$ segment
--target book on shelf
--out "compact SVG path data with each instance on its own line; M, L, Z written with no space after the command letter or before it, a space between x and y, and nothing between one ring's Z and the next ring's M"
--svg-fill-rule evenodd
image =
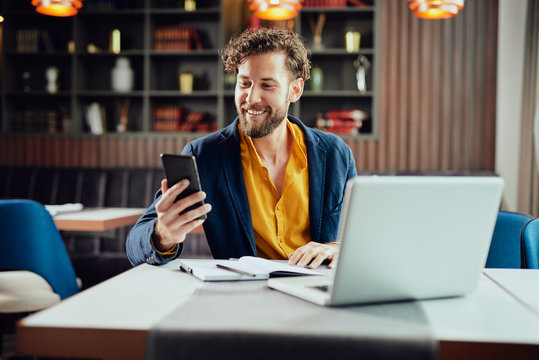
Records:
M180 124L179 131L186 132L194 132L198 131L199 125L203 123L204 118L206 114L205 112L196 111L192 111L186 116L185 120L182 120Z
M288 265L286 261L274 261L251 256L244 256L239 259L223 260L197 259L184 259L180 260L180 268L184 271L191 274L199 279L203 281L223 281L256 280L265 280L271 277L284 276L315 275L323 275L320 271Z
M39 52L39 47L40 31L33 29L22 29L16 31L16 52L21 53L35 53Z
M359 129L362 127L363 123L368 117L367 113L361 110L353 109L355 110L333 110L317 113L316 122L316 127L324 131L342 135L355 135L359 133Z
M194 50L192 49L201 50L204 48L197 29L188 26L172 25L156 28L154 31L154 49L160 51L177 51Z
M31 110L16 111L13 116L12 126L12 130L17 133L43 133L54 134L61 131L60 114L58 111L50 109L35 109Z
M184 117L184 111L180 106L174 105L162 105L160 106L156 106L154 110L154 131L163 132L208 132L217 130L217 124L213 122L211 123L206 122L206 112L194 111L190 112Z
M36 53L41 51L48 52L54 52L55 50L54 44L51 39L50 33L46 30L28 29L22 29L16 31L16 37L15 48L16 52L21 53Z
M180 106L172 105L165 105L161 106L156 106L154 110L154 131L164 132L168 132L179 131L179 127L182 115L182 109Z

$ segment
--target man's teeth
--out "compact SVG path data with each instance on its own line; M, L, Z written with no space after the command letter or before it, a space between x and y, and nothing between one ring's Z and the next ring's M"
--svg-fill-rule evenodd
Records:
M265 111L257 111L251 110L247 110L247 113L253 115L259 115L263 113Z

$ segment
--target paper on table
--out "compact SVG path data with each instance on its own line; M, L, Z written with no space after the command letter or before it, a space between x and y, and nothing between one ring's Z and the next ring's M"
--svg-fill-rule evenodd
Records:
M255 274L267 274L267 277L274 276L310 275L323 275L319 272L308 268L305 268L289 265L285 262L281 261L274 261L252 256L244 256L236 261L231 261L226 264L228 267L239 270Z
M203 281L226 281L249 280L255 280L266 279L266 276L249 276L222 269L217 267L217 264L221 264L225 265L231 262L230 260L221 260L199 259L180 259L180 268Z
M83 205L80 203L65 203L67 204L57 205L45 205L46 210L52 215L50 216L55 216L61 213L80 211L83 209Z

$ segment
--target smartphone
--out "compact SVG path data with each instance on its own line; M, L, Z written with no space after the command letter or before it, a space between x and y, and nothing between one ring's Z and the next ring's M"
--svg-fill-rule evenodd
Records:
M201 187L195 157L189 155L167 154L160 154L169 188L183 179L188 179L190 183L188 187L175 199L175 202L182 198L183 198L199 191L201 191ZM180 213L180 215L188 211L195 209L205 203L202 199L201 201L189 207ZM197 219L204 219L208 218L205 214Z

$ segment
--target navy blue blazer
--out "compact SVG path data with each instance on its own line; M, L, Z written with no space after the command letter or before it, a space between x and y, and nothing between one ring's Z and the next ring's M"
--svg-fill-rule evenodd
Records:
M247 255L256 256L256 248L251 216L243 175L240 150L240 138L237 118L232 124L216 132L187 144L182 153L196 156L202 189L207 193L206 202L212 204L212 209L203 225L205 234L213 257L220 259L237 258ZM309 209L311 241L324 243L336 240L346 181L357 174L353 155L347 144L338 136L307 127L298 119L289 115L289 120L299 126L304 133L307 151L309 179ZM155 203L162 196L159 190L153 203L132 229L127 237L126 246L127 255L134 266L143 262L154 264L167 262L153 250L150 240L156 218Z

